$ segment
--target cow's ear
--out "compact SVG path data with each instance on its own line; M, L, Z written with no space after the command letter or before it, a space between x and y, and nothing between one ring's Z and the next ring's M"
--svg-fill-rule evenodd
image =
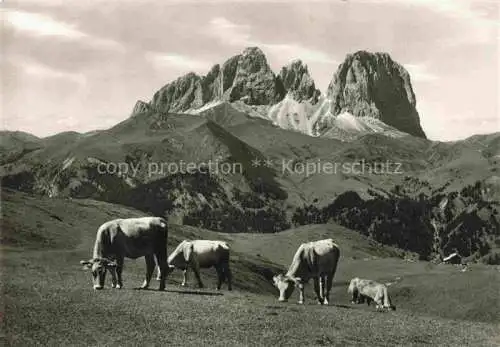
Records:
M278 283L279 282L283 279L283 275L281 273L279 274L278 274L274 276L273 275L273 279L272 277L274 283Z
M276 275L272 277L272 280L275 285L277 283L279 279L279 275Z
M81 260L80 263L82 266L83 264L83 269L86 270L90 269L92 265L92 262L90 261Z

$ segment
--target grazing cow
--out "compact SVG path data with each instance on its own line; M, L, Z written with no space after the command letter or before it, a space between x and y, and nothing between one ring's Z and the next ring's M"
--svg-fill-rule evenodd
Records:
M287 273L285 275L279 274L273 277L274 286L279 290L279 301L283 302L287 301L293 292L295 286L299 287L299 304L304 304L304 286L312 277L314 281L314 288L319 304L328 304L329 296L341 251L331 238L322 240L301 244L295 254Z
M167 266L167 251L166 247L168 234L168 229L166 220L159 217L145 217L141 218L117 219L106 222L100 226L97 233L93 251L93 259L79 262L87 269L91 269L92 271L94 289L98 290L104 287L106 270L110 272L112 277L112 287L119 289L123 286L122 277L122 270L125 257L135 259L144 256L146 261L146 277L141 289L148 288L155 266L155 258L159 267L166 270ZM159 290L164 290L166 278L169 272L162 271L163 276L160 281Z
M230 249L226 242L210 240L191 240L193 241L183 240L170 255L167 260L169 272L176 268L183 270L183 281L181 285L185 287L187 280L187 272L190 267L192 269L196 278L200 288L204 287L200 277L199 268L206 268L215 267L218 277L217 290L220 290L223 281L227 279L228 290L232 290L232 275L229 265ZM158 270L158 277L162 276L160 267Z
M390 297L387 290L387 286L383 284L378 283L372 280L360 279L356 277L351 280L348 289L348 293L352 295L352 304L358 304L363 303L366 299L368 306L373 300L376 304L377 310L382 308L394 310L397 308L391 303Z

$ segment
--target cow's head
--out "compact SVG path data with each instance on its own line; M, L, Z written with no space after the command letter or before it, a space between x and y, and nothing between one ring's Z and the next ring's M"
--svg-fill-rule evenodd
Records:
M167 269L169 273L173 271L175 268L183 270L187 268L187 263L184 259L184 257L182 253L178 253L180 254L171 254L167 260Z
M278 301L282 302L286 302L289 299L293 292L295 288L295 282L293 279L282 274L279 274L273 277L273 283L275 287L279 290L279 297Z
M101 258L96 258L86 261L82 260L79 264L83 265L85 270L91 270L93 283L93 289L98 290L103 289L104 285L106 272L107 270L111 271L115 271L117 264L109 259Z
M186 241L182 241L178 246L168 257L167 262L168 267L170 272L175 268L183 270L187 269L188 264L191 260L191 257L194 251L193 244Z

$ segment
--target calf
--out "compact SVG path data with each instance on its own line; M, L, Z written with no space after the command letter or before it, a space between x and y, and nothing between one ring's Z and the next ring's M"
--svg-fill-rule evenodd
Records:
M376 304L377 311L379 309L396 310L396 308L391 302L391 300L387 290L387 286L371 280L361 279L356 277L351 280L348 288L348 292L352 297L351 303L356 304L363 303L366 299L368 306L373 300Z

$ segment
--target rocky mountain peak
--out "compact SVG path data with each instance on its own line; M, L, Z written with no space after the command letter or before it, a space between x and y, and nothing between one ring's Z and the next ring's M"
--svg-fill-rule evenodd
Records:
M153 108L166 112L180 112L190 109L198 108L211 101L220 100L232 102L240 100L250 105L270 105L280 101L287 94L280 80L272 71L262 50L257 47L248 47L240 54L233 56L221 65L215 64L206 76L199 76L194 73L189 73L166 85L154 95L152 102Z
M228 101L232 102L234 101L241 100L250 105L270 105L280 101L286 94L283 86L280 80L275 75L271 69L263 52L258 47L251 47L245 49L238 59L234 73L234 80L231 75L227 77L232 80L232 84L230 88ZM230 65L233 66L234 62Z
M150 105L147 103L141 100L138 100L135 105L133 109L132 114L133 115L144 113L149 111L150 109Z
M202 77L201 77L191 71L190 73L178 78L172 82L166 85L158 91L155 94L151 103L156 110L164 112L178 112L186 110L190 108L196 108L204 105L203 98Z
M209 108L212 103L222 101L233 103L238 103L241 107L258 108L260 116L268 119L280 127L297 130L315 136L337 135L338 129L352 123L365 125L354 127L374 132L390 129L387 133L395 134L401 132L425 138L416 108L416 100L411 84L409 74L404 67L393 60L389 54L380 52L375 53L360 51L348 55L336 71L324 97L316 87L306 64L298 59L281 68L278 75L274 74L263 51L257 47L249 47L221 64L215 64L204 77L191 72L166 85L155 93L150 105L137 104L137 113L150 107L161 112L191 112L204 106ZM342 114L349 114L355 118L343 117L336 120ZM366 118L358 121L359 117Z
M338 68L327 90L327 98L332 100L332 113L336 115L346 111L358 117L373 117L399 130L415 136L426 137L421 127L418 113L416 109L416 99L411 85L409 73L403 66L393 61L388 53L372 53L364 51L359 51L352 54L347 55L344 61Z
M312 104L316 103L321 93L318 89L316 89L314 81L310 75L307 66L298 58L282 68L279 75L284 87L287 92L291 94L294 99L300 102L306 100L310 100Z
M271 70L268 64L267 59L264 53L260 48L256 47L249 47L244 50L240 56L240 60L239 63L243 66L249 67L249 72L254 73L263 70Z

